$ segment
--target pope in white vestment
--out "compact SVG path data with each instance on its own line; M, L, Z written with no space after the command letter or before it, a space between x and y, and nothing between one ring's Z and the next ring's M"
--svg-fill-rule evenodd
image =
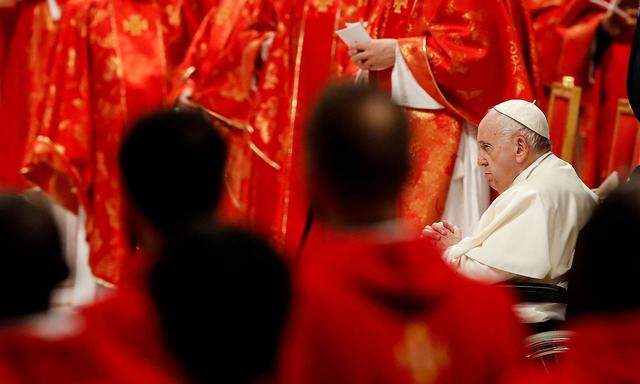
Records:
M478 163L483 170L491 186L500 193L481 218L475 230L470 236L463 238L457 227L448 223L437 223L425 229L425 235L432 237L444 248L447 261L468 277L489 282L522 281L562 285L566 287L565 274L571 269L575 245L580 229L585 225L597 203L598 198L579 178L571 165L560 159L550 152L549 130L545 116L534 104L520 100L513 100L500 104L489 111L479 128L478 137L480 148ZM564 319L564 306L552 303L525 304L517 307L520 316L524 322L533 323Z

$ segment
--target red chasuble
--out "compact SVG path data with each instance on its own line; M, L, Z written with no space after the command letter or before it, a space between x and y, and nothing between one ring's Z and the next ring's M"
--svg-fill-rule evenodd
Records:
M262 1L246 0L244 8L239 7L236 1L221 2L220 9L210 15L193 43L183 69L187 79L174 95L185 88L194 88L191 100L207 109L223 126L231 145L226 178L227 193L221 209L224 217L230 220L247 224L269 238L277 247L294 253L304 228L308 207L304 196L302 168L302 132L309 108L328 81L353 73L349 65L346 47L333 34L347 22L364 20L367 1L302 0ZM267 56L263 57L264 43L272 39Z
M583 87L579 126L578 150L575 164L580 176L587 185L596 186L608 176L612 171L617 170L619 164L611 163L613 133L616 120L616 113L619 99L626 99L626 78L632 34L621 36L612 40L601 53L597 61L594 60L594 49L598 28L605 13L604 9L588 1L578 0L567 0L562 2L532 1L534 27L538 41L539 55L544 84L548 85L555 81L560 81L563 76L574 76L577 85ZM630 140L619 148L624 152L633 153L634 140Z
M182 369L170 354L163 340L163 334L153 302L144 289L129 286L119 290L115 296L73 315L59 316L49 316L47 320L41 319L19 328L10 328L0 332L0 380L3 384L24 383L144 383L154 384L187 382Z
M521 362L521 328L511 308L511 300L503 290L467 280L445 265L439 254L428 241L407 239L371 232L350 232L339 233L319 230L312 233L302 252L297 278L297 292L280 362L281 383L497 383L503 373L515 368Z
M365 20L368 12L368 2L351 0L300 0L287 2L283 7L281 22L261 79L255 108L250 121L249 144L253 152L253 168L251 177L249 218L253 227L273 240L276 246L292 256L296 254L306 222L309 207L304 187L306 180L303 171L305 157L303 151L303 134L308 115L320 94L329 82L346 78L355 72L349 63L347 47L335 36L335 31L344 27L346 23Z
M175 102L186 89L192 90L189 100L207 111L227 140L228 152L225 176L225 189L219 209L218 216L224 221L242 225L247 223L248 186L251 169L251 151L247 143L246 128L256 91L254 82L259 77L260 69L262 45L275 32L277 21L276 2L260 0L222 0L209 11L191 44L185 59L173 81L172 98Z
M49 6L46 1L35 0L31 1L25 0L18 3L11 13L6 9L0 8L0 77L0 115L3 119L0 128L0 189L22 190L29 186L19 173L26 149L33 140L41 122L43 102L50 79L51 63L56 41L59 23L52 19ZM63 5L65 1L58 1L58 5Z
M420 86L446 109L432 111L407 109L413 137L411 145L412 169L400 206L401 215L421 228L439 219L443 213L456 156L463 121L477 125L490 107L508 99L523 99L533 101L535 91L529 76L531 59L524 52L522 46L525 33L523 27L515 24L516 11L503 0L395 0L379 2L373 16L371 28L375 38L398 38L403 57ZM382 87L389 87L391 70L372 73Z
M154 1L110 0L74 1L69 2L65 8L55 55L52 81L45 104L42 125L28 153L23 172L28 179L46 191L63 206L75 213L81 206L87 214L86 232L90 248L90 265L95 277L109 283L116 283L119 279L122 262L126 253L126 244L122 225L123 219L122 193L118 168L118 150L127 128L138 117L163 106L167 94L168 73L181 61L187 46L188 35L182 22L181 3L177 0Z

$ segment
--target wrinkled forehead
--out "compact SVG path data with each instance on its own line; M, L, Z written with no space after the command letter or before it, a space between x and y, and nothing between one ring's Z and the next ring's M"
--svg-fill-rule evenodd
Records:
M478 126L478 130L477 139L479 143L482 142L494 145L506 139L502 128L504 128L500 126L500 120L498 117L499 113L491 109L484 117Z

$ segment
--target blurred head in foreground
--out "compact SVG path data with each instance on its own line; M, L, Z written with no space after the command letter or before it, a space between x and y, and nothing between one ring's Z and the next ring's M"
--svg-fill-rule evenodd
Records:
M410 164L408 123L402 110L391 102L388 96L380 91L362 85L344 84L331 87L321 98L313 115L307 133L308 171L312 204L315 212L322 219L338 225L356 226L394 218L397 199L407 176Z
M249 234L236 230L222 229L214 232L205 231L190 235L168 246L164 256L151 274L151 289L159 311L169 347L195 382L213 382L246 383L269 374L275 364L281 333L288 311L290 296L290 284L288 270L272 249L263 241Z
M623 185L615 191L597 207L591 219L581 231L577 242L574 261L569 280L569 295L570 301L568 309L570 315L584 315L636 311L640 309L640 298L637 294L637 283L640 278L640 258L636 255L640 237L640 182L633 181Z
M51 293L55 287L67 278L69 272L63 255L59 232L53 219L48 211L29 202L17 195L0 195L0 255L3 259L3 266L0 273L0 320L7 320L46 311L49 307Z
M128 222L132 243L148 248L153 248L164 239L180 233L197 224L211 222L221 194L223 172L226 155L226 147L222 138L215 130L207 117L198 112L183 110L159 111L136 122L123 143L120 154L120 165L128 207Z

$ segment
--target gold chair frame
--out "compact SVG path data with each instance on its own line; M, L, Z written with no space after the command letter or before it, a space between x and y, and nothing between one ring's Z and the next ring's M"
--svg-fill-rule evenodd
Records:
M564 140L560 156L564 160L570 163L574 161L574 152L576 144L580 111L580 104L582 92L582 88L575 85L575 79L570 76L564 76L561 82L556 82L551 85L550 101L548 106L547 115L550 121L553 114L555 101L559 98L568 100L568 112L564 132Z

